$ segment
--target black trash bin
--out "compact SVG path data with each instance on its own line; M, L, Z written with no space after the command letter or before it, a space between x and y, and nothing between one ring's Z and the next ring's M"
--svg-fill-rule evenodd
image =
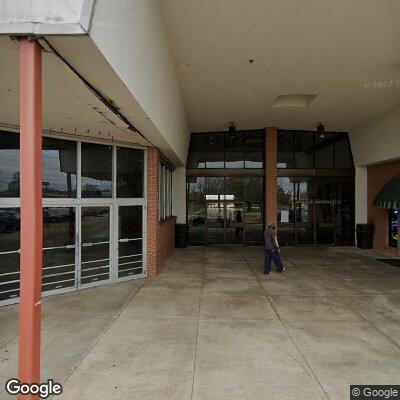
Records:
M188 226L185 224L176 224L175 229L175 244L176 248L186 248L188 243Z
M372 249L373 247L373 239L374 229L373 225L367 224L357 224L356 230L357 238L357 247L361 248L362 249Z

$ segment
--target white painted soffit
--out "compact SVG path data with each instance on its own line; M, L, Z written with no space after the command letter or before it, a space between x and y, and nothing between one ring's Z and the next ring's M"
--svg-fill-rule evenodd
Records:
M43 51L43 131L50 135L94 140L134 146L150 146L149 142L137 132L130 129L129 123L124 122L98 95L89 87L63 62L53 53L49 51ZM18 66L19 54L19 48L18 43L3 35L0 39L0 75L7 78L0 80L0 130L19 131L19 70ZM83 48L84 53L89 54L87 48L91 43L88 37L74 37L57 37L65 41L74 40L78 43L73 47L75 52ZM119 95L116 104L120 104L121 89L114 84ZM77 47L80 42L85 42L81 47ZM99 72L104 76L103 69ZM123 96L129 97L124 91ZM101 62L96 59L97 65Z
M89 33L94 7L96 0L2 0L0 3L0 35L84 35Z

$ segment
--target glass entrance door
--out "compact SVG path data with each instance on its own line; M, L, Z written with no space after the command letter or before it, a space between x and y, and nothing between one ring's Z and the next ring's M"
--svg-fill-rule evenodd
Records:
M239 245L244 243L244 223L245 219L244 200L244 186L245 180L241 177L208 177L206 181L206 221L207 243L208 245L222 244Z
M296 244L302 245L313 244L314 240L314 182L313 178L309 177L302 178L295 178L294 185L295 226L295 236Z
M243 244L244 233L243 224L243 203L228 202L228 200L225 204L225 210L226 216L225 220L226 222L225 226L226 230L226 244Z
M69 288L76 289L76 248L75 211L75 207L47 207L43 209L43 264L42 291L60 291Z
M143 224L143 206L120 206L118 212L118 270L117 277L122 280L137 275L143 274L143 232L142 228Z
M225 244L225 218L224 201L207 201L207 210L206 208L207 216L206 220L207 222L207 243L211 245L216 244Z
M110 281L110 206L86 206L81 208L81 249L80 272L79 286L87 286L99 284L100 280L105 282Z

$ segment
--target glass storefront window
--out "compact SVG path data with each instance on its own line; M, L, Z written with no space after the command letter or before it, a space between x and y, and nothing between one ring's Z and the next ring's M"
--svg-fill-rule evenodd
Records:
M244 148L245 168L256 168L260 169L263 168L264 162L264 139L265 133L255 132L244 132Z
M314 132L295 132L294 137L295 161L295 168L301 168L306 169L314 167Z
M244 168L244 159L243 150L244 152L243 143L243 132L236 132L234 135L229 132L225 132L225 168Z
M395 248L399 247L398 246L399 224L400 219L399 216L399 210L397 209L393 209L389 210L389 246Z
M210 133L195 133L191 135L187 164L188 169L208 168L211 169L241 169L245 168L252 169L262 169L264 164L264 144L265 130L257 131L216 132Z
M188 189L187 197L188 201L191 201L204 202L205 196L205 177L188 177L187 180L187 191Z
M224 200L227 200L237 202L242 202L244 199L244 181L242 177L229 177L225 178L225 191Z
M337 135L337 140L335 143L335 168L352 168L354 167L348 135L343 133Z
M19 296L19 260L20 238L20 212L18 208L1 208L0 211L0 301L15 298Z
M288 177L278 177L277 181L278 197L278 205L277 203L278 211L277 219L278 223L278 237L280 242L287 245L292 245L295 243L294 230L294 178Z
M225 190L224 189L224 178L222 177L207 177L206 180L206 200L223 200Z
M208 133L206 137L206 146L207 150L206 159L206 168L224 168L224 133Z
M262 244L264 239L263 237L264 217L264 177L245 177L245 202L244 206L245 230L245 243L251 245Z
M334 145L336 134L334 133L325 133L322 137L318 134L315 135L315 168L334 168Z
M20 186L19 178L20 174L19 155L19 134L11 133L0 133L0 197L19 197L20 189L19 184Z
M143 198L144 173L144 150L117 147L117 198Z
M189 244L194 245L214 244L257 245L263 244L264 211L264 178L260 176L247 177L239 176L217 177L189 177L187 179L187 221L189 228Z
M82 198L112 198L112 147L110 146L87 143L82 143L82 168L81 188L82 194Z
M43 138L42 162L43 172L43 178L42 185L43 197L52 198L76 198L77 194L77 146L76 142L51 138Z
M295 225L295 238L297 244L314 244L314 178L310 177L303 177L301 178L295 178L294 183Z
M84 286L105 283L110 280L124 280L133 275L139 276L143 274L143 265L135 262L142 257L142 239L138 237L138 229L142 230L141 217L135 218L136 230L131 223L135 213L141 216L144 203L144 154L143 150L44 137L42 147L42 164L43 168L42 191L46 206L43 210L43 265L42 288L43 293L76 290ZM0 304L16 302L19 296L19 261L20 211L15 206L18 202L12 197L19 197L19 134L2 132L0 136L0 195L4 207L0 209ZM100 198L94 202L99 206L90 205L85 201L81 202L78 198L78 161L81 157L81 186L82 198ZM119 248L119 264L114 266L111 262L115 248ZM112 217L115 209L127 211L122 216L122 222ZM118 225L124 237L113 237L111 234ZM168 195L172 194L171 175L169 171L167 190ZM128 247L136 254L123 254L122 250ZM113 172L116 176L115 193L113 193ZM76 213L78 206L82 206L80 213ZM82 149L79 157L78 149Z
M277 168L294 168L294 139L293 132L289 131L279 131L277 137Z
M195 134L191 135L189 150L187 164L187 168L206 168L206 134L200 133Z
M204 203L193 202L189 201L187 209L187 221L189 228L189 236L188 241L190 245L205 245L205 207Z
M277 165L278 169L292 168L303 169L330 169L337 168L350 169L354 168L348 134L344 133L326 132L322 136L316 132L291 131L279 130L277 138Z

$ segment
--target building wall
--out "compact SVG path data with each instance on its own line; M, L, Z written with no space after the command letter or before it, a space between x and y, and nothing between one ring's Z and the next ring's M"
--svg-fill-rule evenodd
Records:
M97 0L94 10L93 19L90 32L90 37L111 66L135 98L148 117L152 121L157 132L146 131L142 132L146 137L177 165L185 165L189 141L189 126L187 121L186 112L177 77L176 66L171 53L161 13L160 5L157 0Z
M163 221L159 222L158 227L157 257L157 268L156 275L160 272L168 258L170 257L172 253L175 248L175 233L176 217L171 217Z
M163 221L159 221L159 187L160 153L158 148L154 147L148 149L147 158L148 167L147 186L147 272L147 276L154 277L159 273L175 247L175 217L169 218Z
M399 158L400 140L400 107L381 117L350 131L350 138L355 166L362 166L394 160Z
M400 170L400 160L383 164L368 166L368 222L374 225L375 232L374 235L374 248L377 250L382 250L389 251L400 256L400 251L388 246L388 236L389 232L388 223L388 210L373 207L373 200L385 184L396 175L398 175Z

